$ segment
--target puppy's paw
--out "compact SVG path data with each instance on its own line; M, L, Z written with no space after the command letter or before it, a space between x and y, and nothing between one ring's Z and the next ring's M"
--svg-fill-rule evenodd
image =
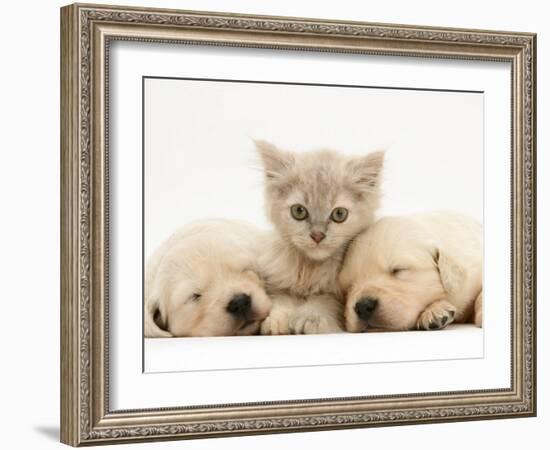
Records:
M290 329L293 334L317 334L334 333L342 331L341 325L327 317L324 317L314 313L309 313L303 312L292 317L290 321Z
M263 335L281 335L290 334L290 321L288 312L285 309L279 308L271 311L269 315L262 323L260 329L260 333Z
M441 329L453 322L456 314L456 308L450 303L444 300L440 300L429 305L420 315L417 321L417 329L430 330L436 330Z

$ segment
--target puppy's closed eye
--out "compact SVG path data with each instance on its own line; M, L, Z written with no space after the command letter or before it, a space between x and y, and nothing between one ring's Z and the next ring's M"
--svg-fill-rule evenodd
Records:
M194 293L189 297L189 301L191 301L195 302L199 300L200 300L201 296L202 295L198 293Z
M410 269L406 268L400 267L396 267L392 269L391 270L390 272L392 276L397 276L401 274L402 274L408 270Z

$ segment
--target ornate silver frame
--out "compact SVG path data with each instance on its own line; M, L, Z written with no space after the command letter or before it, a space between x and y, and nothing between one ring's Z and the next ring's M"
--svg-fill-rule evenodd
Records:
M536 133L535 129L536 35L527 33L440 28L217 13L75 4L61 8L61 400L61 441L74 446L150 440L206 437L436 422L530 416L536 415L536 266ZM110 41L115 39L334 52L506 61L512 66L512 260L512 386L508 389L480 391L416 394L382 397L266 403L247 405L129 411L109 410L107 382L108 340L106 324L108 305L105 293L109 282L107 267L108 174L106 170L108 127L106 68Z

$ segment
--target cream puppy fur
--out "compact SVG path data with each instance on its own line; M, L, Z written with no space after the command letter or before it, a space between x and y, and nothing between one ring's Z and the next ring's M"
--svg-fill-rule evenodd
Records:
M361 332L371 328L394 330L425 329L440 329L453 322L472 322L481 327L482 321L482 229L478 222L468 217L452 212L437 212L397 217L387 217L380 220L354 240L349 249L339 279L340 285L346 293L345 320L346 329L351 332Z
M264 233L248 223L221 219L200 221L184 227L167 239L150 257L146 265L144 303L144 337L249 335L258 332L261 321L269 314L271 303L257 274L255 263L257 257L256 248L259 241L264 239Z

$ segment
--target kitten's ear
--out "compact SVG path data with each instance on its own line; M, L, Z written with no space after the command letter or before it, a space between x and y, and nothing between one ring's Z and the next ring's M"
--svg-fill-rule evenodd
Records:
M370 192L377 189L379 186L381 175L385 157L385 150L374 152L362 157L351 159L348 163L349 179L355 186L357 188L364 192Z
M254 140L257 150L261 157L265 172L267 178L275 180L283 177L294 164L294 156L290 153L280 150L272 144L266 141L260 140Z

